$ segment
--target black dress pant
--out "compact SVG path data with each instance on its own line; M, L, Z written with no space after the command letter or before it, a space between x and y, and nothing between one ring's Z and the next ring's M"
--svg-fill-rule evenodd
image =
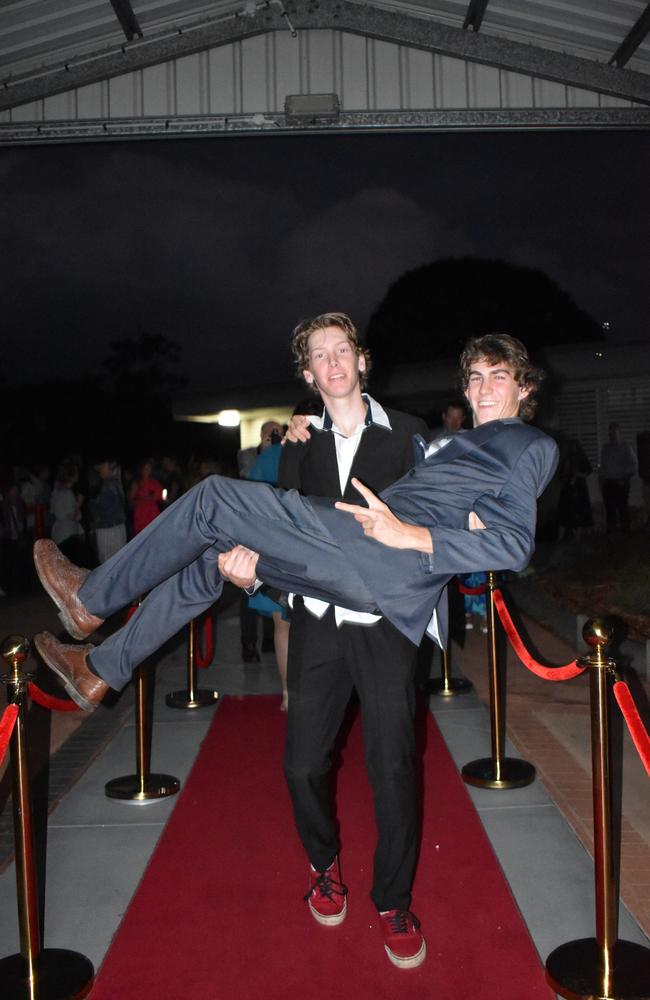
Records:
M355 687L360 701L366 766L373 793L378 837L374 860L372 899L379 910L408 909L417 854L417 810L414 765L415 671L417 648L384 618L373 625L343 624L337 628L332 607L320 621L305 610L301 599L297 597L291 621L288 668L289 712L284 768L292 800L297 829L312 865L319 871L328 867L340 849L332 808L330 781L331 754L352 692ZM352 840L354 829L344 833Z

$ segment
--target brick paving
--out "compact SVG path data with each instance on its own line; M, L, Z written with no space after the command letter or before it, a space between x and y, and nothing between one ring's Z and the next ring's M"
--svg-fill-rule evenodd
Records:
M567 682L542 681L523 666L512 650L508 648L506 673L507 681L506 723L508 736L521 755L535 765L540 780L592 857L594 852L591 764L589 684L586 674ZM621 897L646 934L650 936L650 786L648 777L624 726L622 749L624 775L621 830ZM453 652L454 669L469 677L482 701L489 702L489 682L486 638L475 630L466 634L464 648L456 647ZM532 643L531 652L536 649L548 665L563 665L585 651L573 649L546 628L524 616L523 622ZM641 686L650 696L650 683L641 681ZM619 712L613 701L612 714Z

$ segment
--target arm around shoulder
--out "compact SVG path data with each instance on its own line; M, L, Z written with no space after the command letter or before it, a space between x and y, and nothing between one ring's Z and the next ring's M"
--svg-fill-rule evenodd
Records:
M307 449L309 445L301 443L294 443L287 441L282 447L279 466L278 477L278 486L284 489L301 489L301 465Z

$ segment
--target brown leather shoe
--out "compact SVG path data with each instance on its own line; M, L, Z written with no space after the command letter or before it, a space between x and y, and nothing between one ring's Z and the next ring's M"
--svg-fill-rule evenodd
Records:
M84 639L101 626L103 620L91 614L77 596L79 589L89 574L89 570L77 567L67 559L51 539L39 539L34 544L34 563L40 580L47 592L59 609L59 617L63 625L70 635L78 639Z
M67 645L60 643L56 637L48 632L42 632L34 636L34 643L38 652L47 665L56 673L70 697L83 709L88 712L92 712L103 698L109 688L108 684L91 671L86 662L87 655L95 648L92 644L78 645Z

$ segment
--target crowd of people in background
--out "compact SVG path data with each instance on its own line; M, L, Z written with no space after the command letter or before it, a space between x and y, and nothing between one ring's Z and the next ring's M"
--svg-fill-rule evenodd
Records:
M0 485L0 597L16 596L25 592L33 581L31 548L34 538L51 537L72 562L91 568L104 562L181 494L208 475L224 471L217 460L192 457L183 465L175 456L145 457L133 466L123 466L114 455L100 455L88 464L80 455L68 454L55 467L43 462L2 470Z
M79 455L69 454L54 467L40 461L0 472L0 598L24 593L32 581L31 544L35 537L51 537L73 562L91 568L106 560L186 490L213 473L230 474L218 459L194 457L183 463L172 455L145 457L132 466L123 466L114 455L100 455L88 464ZM594 529L595 521L587 479L596 471L604 509L604 530L628 532L630 528L629 494L631 481L638 468L634 450L622 438L620 424L612 423L596 470L576 438L559 442L561 457L556 479L556 498L553 503L558 542L577 539ZM272 419L262 426L258 445L239 451L237 474L241 477L274 483L277 472L281 438L286 426ZM431 429L431 441L445 434L462 432L468 427L463 400L453 398L441 413L441 424ZM242 599L242 652L245 660L259 660L256 643L256 614L244 624L246 597ZM262 641L262 651L273 650L273 628ZM467 609L468 614L477 614L477 608ZM276 625L276 640L283 627Z

